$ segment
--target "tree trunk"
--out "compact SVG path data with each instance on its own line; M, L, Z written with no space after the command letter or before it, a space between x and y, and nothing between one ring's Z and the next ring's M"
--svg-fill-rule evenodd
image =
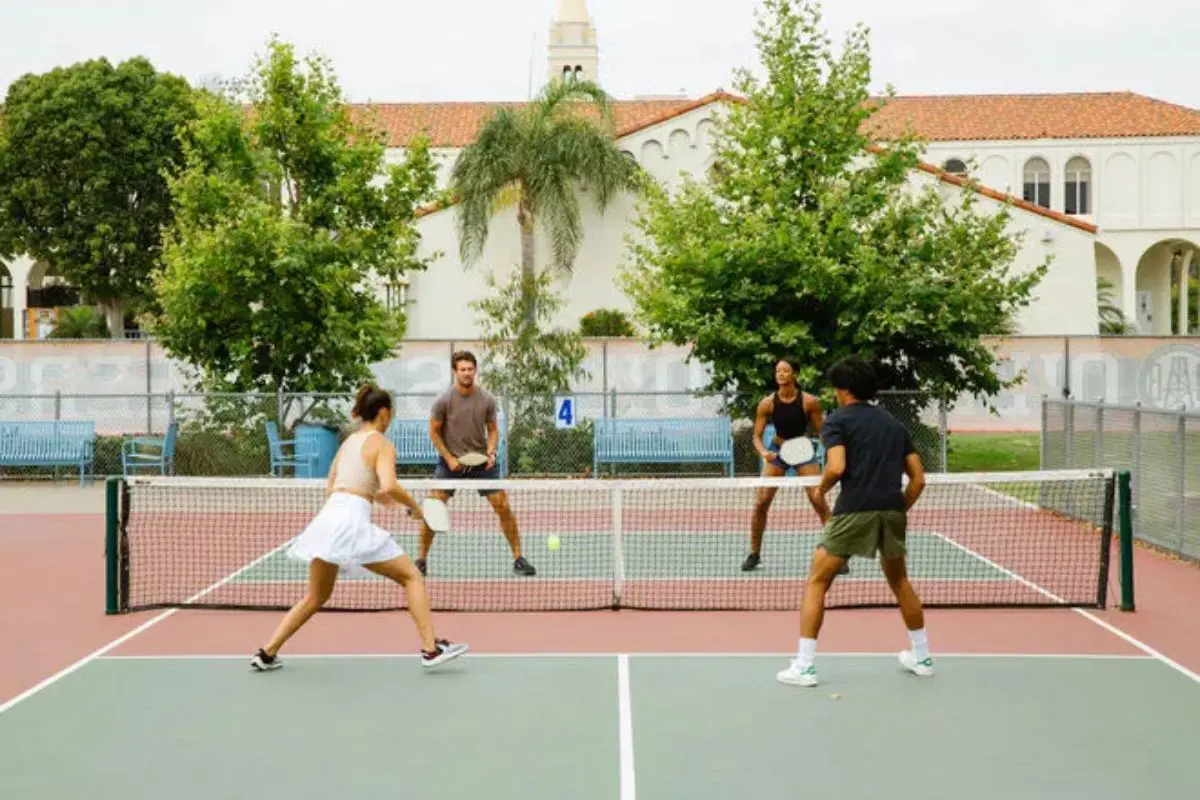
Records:
M522 192L518 210L518 220L521 232L521 264L523 284L527 291L532 291L533 283L536 276L535 267L534 233L535 227L534 214L526 199L526 194ZM527 305L525 324L532 328L536 323L536 315L535 298L529 297Z
M99 304L108 326L110 338L115 339L124 339L124 314L123 303L119 300L114 300Z

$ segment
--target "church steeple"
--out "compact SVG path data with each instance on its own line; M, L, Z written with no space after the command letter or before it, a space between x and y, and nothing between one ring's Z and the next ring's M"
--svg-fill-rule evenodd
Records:
M591 23L586 0L558 0L558 11L550 29L548 52L549 75L551 79L564 76L598 81L599 55L595 28Z

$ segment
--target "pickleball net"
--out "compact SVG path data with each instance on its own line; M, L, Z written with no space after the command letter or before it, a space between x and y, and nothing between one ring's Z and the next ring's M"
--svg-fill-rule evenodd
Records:
M403 485L420 501L435 487L457 490L449 503L452 530L436 536L428 560L427 587L435 610L511 612L625 608L663 610L797 610L814 549L820 540L820 524L805 491L820 479L806 478L403 481ZM1106 607L1116 492L1113 471L1066 470L1029 472L930 474L925 492L908 516L908 572L915 587L928 607ZM108 520L108 612L113 613L168 607L282 610L304 597L308 566L287 556L287 547L325 503L323 479L110 478ZM405 596L398 586L371 573L342 573L326 610L383 611L404 608ZM849 574L837 577L828 596L828 607L887 607L896 604L876 560L852 558ZM500 489L518 527L524 555L538 569L535 576L518 575L496 510L480 489ZM415 558L420 528L402 509L375 505L373 520ZM740 568L750 548L751 520L757 499L772 489L760 567L747 573ZM554 550L547 546L552 535L562 543ZM828 496L831 507L839 495L836 487Z

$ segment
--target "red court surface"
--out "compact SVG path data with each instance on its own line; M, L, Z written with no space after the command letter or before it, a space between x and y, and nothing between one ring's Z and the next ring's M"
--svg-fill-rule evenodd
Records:
M281 615L275 612L157 611L117 616L104 615L103 518L99 515L0 515L0 560L4 565L3 602L0 606L0 638L5 644L0 680L0 705L93 655L250 654L269 634ZM927 625L934 653L1160 655L1194 674L1200 672L1200 568L1166 559L1138 548L1135 554L1137 611L1011 610L930 610ZM446 613L434 615L439 635L470 643L476 652L521 653L669 653L673 652L790 653L796 648L798 616L795 612L678 612L598 611L538 614ZM317 615L288 645L285 652L300 654L351 653L414 653L418 643L408 615L399 613ZM908 643L897 613L892 610L830 610L819 645L823 652L878 653L900 650Z

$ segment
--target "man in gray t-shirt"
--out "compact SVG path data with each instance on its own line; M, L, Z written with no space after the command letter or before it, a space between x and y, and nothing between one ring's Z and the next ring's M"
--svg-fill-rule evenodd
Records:
M454 385L435 400L430 419L430 437L440 456L433 475L439 480L457 480L472 479L495 480L500 477L496 463L499 435L495 397L476 384L477 363L474 354L460 350L452 355ZM498 489L482 489L479 494L486 497L497 514L514 558L514 572L525 575L535 575L536 571L522 554L518 526L505 492ZM414 561L423 574L427 574L427 558L434 536L432 529L423 525L418 558ZM487 465L480 469L465 469L457 459L468 453L482 453L487 455ZM454 490L432 490L430 495L446 501L455 494Z

